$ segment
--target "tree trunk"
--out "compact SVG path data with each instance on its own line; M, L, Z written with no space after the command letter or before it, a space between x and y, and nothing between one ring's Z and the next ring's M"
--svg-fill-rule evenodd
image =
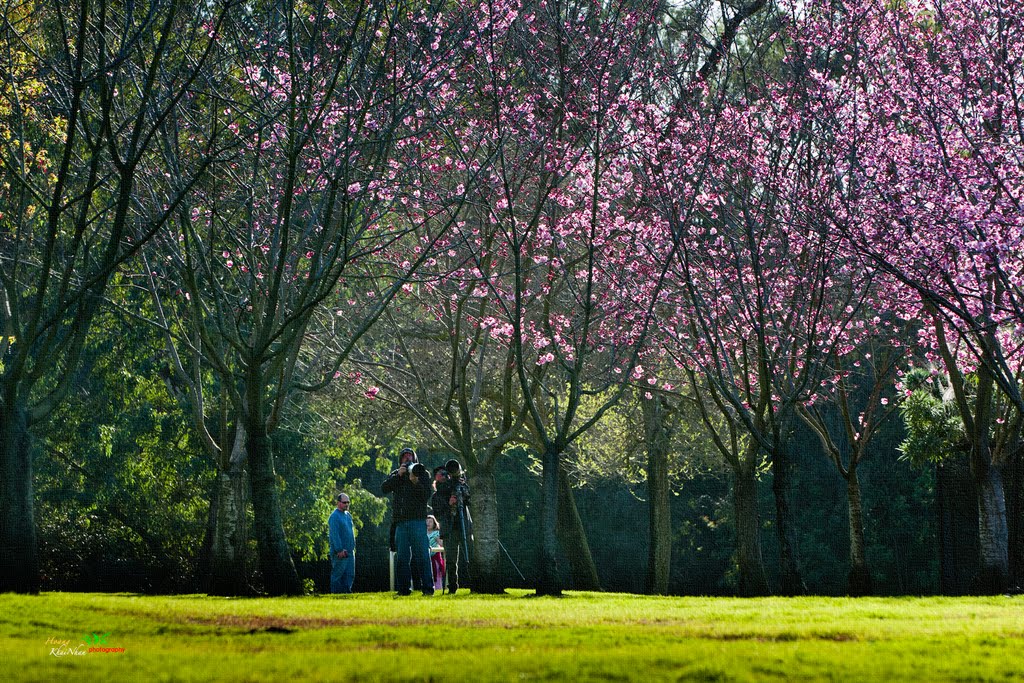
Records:
M737 543L737 560L739 572L739 591L742 596L759 596L769 594L769 588L764 566L760 536L760 519L758 503L756 469L753 464L745 463L733 470L735 478L733 496Z
M943 460L936 468L936 495L939 520L940 592L945 595L962 595L969 592L978 564L978 503L974 484L966 457L962 454L956 454Z
M558 559L559 549L557 530L558 523L559 487L559 468L560 454L553 444L548 444L541 455L542 463L541 528L541 540L539 556L538 579L536 592L537 596L560 596L562 592L560 572Z
M298 577L284 533L270 438L261 424L248 424L247 433L247 451L249 462L254 520L254 531L265 592L270 595L302 595L302 584Z
M209 573L207 577L207 592L212 595L230 596L251 594L246 568L246 547L248 536L246 508L248 501L248 484L244 470L239 463L228 471L218 471L214 497L211 501L212 533L210 552Z
M25 408L7 398L0 409L0 496L0 592L38 593L40 589L39 562L34 513L34 494L31 455L31 443L27 425Z
M572 585L575 590L601 591L600 582L584 527L577 507L568 476L564 469L560 465L558 473L559 496L558 507L558 533L569 560L571 573Z
M849 522L850 568L848 576L848 594L854 596L870 595L873 589L872 581L866 559L862 499L857 471L856 461L852 460L848 473L847 480L848 515Z
M977 580L974 589L981 594L996 594L1005 592L1008 588L1009 568L1008 532L1005 500L1001 474L995 466L976 463L972 469L974 474L978 492L979 568Z
M775 448L772 454L773 489L776 508L776 529L780 548L779 593L783 595L799 595L807 592L801 576L796 555L796 532L790 500L792 463L786 450L781 446Z
M503 594L505 586L502 579L500 537L500 516L497 503L497 494L493 469L484 469L482 465L470 474L473 525L471 586L474 593Z
M248 535L247 514L249 486L244 466L247 458L246 445L246 432L240 420L236 424L231 450L222 449L218 454L218 471L211 502L210 539L209 558L205 580L208 594L216 595L250 595L252 591L249 585L246 560Z
M669 590L672 536L670 501L670 488L668 472L669 450L671 434L667 424L669 409L663 397L656 397L652 400L642 400L645 428L645 439L647 450L647 476L649 523L649 550L646 589L649 594L666 595Z

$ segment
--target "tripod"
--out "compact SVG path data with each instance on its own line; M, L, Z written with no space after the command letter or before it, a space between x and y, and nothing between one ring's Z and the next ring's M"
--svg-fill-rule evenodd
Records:
M465 561L465 574L467 581L471 582L470 547L469 547L467 527L467 518L464 499L464 485L456 481L455 488L456 508L461 537L461 548L460 552L455 559L454 573L456 581L456 585L458 585L459 569L459 559L458 555L464 555ZM451 585L449 581L448 592L452 591Z

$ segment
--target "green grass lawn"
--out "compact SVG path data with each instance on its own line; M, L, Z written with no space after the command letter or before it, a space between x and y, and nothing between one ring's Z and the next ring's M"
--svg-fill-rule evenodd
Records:
M394 680L478 681L482 680L909 681L1024 681L1024 597L954 598L764 598L664 598L572 592L561 598L535 598L516 591L507 596L471 595L396 598L390 594L272 599L229 599L198 596L153 597L121 594L50 593L37 596L0 595L0 668L9 680L70 681L138 680L337 681ZM50 653L66 640L65 650L87 651L86 633L106 638L95 646L125 650L58 656Z

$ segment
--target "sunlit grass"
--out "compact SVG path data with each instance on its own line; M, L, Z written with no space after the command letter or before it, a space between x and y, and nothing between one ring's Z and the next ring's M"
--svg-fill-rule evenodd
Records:
M131 595L51 593L35 597L0 595L0 659L10 680L227 680L250 681L313 680L694 680L707 681L802 680L1011 681L1024 677L1024 597L958 598L773 598L757 599L640 597L614 594L570 593L561 599L534 598L517 591L505 597L471 595L396 598L389 594L281 599L229 599L198 596L147 597ZM67 640L72 649L93 632L106 637L105 647L124 648L124 652L53 656L54 641Z

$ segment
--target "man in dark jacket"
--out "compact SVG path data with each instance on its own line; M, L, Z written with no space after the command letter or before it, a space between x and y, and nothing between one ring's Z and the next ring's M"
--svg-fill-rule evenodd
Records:
M432 498L432 508L440 523L442 537L444 541L446 568L446 578L449 594L455 594L460 586L459 577L460 558L463 567L468 568L468 547L465 543L470 535L469 498L469 488L459 462L453 459L448 461L435 478L436 490Z
M425 597L434 594L429 554L429 545L426 528L427 505L431 492L431 482L426 467L416 461L415 453L410 448L404 448L399 455L400 466L385 479L382 486L383 493L394 493L393 516L395 524L396 564L396 588L398 595L410 595L411 571L418 573Z

